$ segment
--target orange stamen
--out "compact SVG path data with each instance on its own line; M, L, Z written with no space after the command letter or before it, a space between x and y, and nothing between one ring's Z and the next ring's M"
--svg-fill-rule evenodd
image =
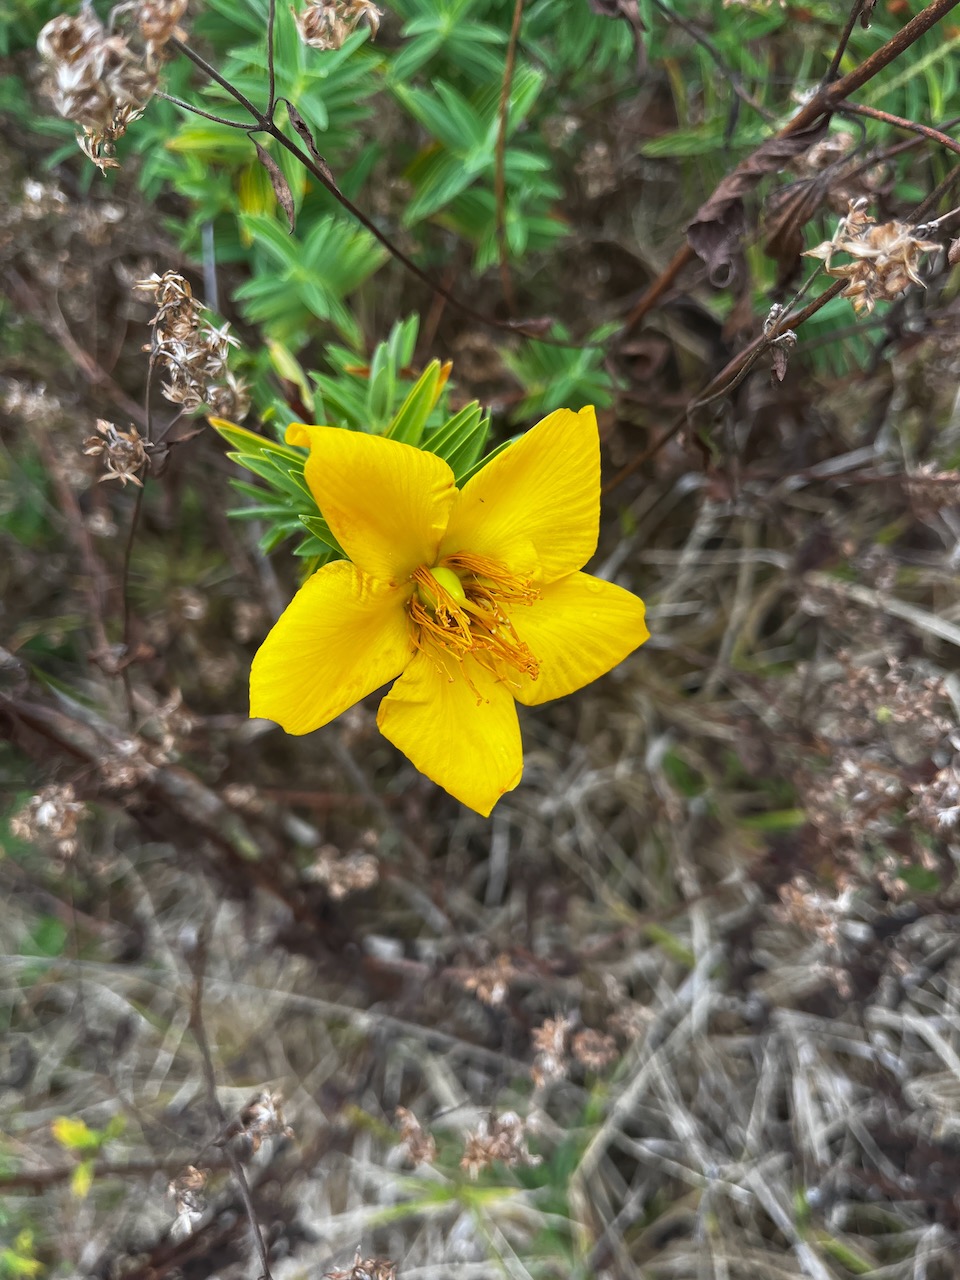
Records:
M530 580L521 578L496 561L466 552L443 558L438 568L454 573L462 584L463 598L457 599L428 567L422 565L412 576L416 589L408 606L414 645L425 652L438 649L454 658L461 666L469 654L499 680L519 690L517 675L537 679L540 665L528 646L519 637L503 605L530 604L541 595Z

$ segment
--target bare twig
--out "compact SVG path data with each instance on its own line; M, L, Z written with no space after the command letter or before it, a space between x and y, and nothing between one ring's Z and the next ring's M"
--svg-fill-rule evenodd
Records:
M433 292L440 295L460 312L476 322L487 327L519 334L547 345L578 349L601 344L586 344L547 337L541 332L543 322L502 320L477 310L463 301L451 290L436 280L403 251L385 232L341 191L327 170L288 137L270 116L263 113L213 66L190 46L173 37L169 43L219 85L250 113L256 123L248 132L265 132L293 156L338 202L345 210L387 250L390 255ZM194 110L185 103L186 110Z
M910 131L934 141L960 156L960 143L939 130L923 124L862 104L843 102L836 105L835 110L841 114L854 114L883 122L895 127Z
M56 303L52 302L52 312L40 305L37 292L12 268L8 268L5 277L5 285L15 300L18 307L33 317L44 330L56 338L86 380L94 387L104 392L139 427L144 426L144 417L142 408L124 392L89 352L82 348L74 337Z
M825 87L835 80L854 28L863 11L864 5L864 0L855 0L851 11L834 53L830 66L825 76L821 88Z
M160 90L155 90L155 96L170 102L177 107L211 121L240 131L249 132L257 128L257 125L220 116L206 111L175 96Z
M841 292L846 285L846 280L838 280L799 311L782 317L767 333L761 334L723 368L680 413L665 433L655 443L624 466L602 489L603 496L608 494L655 455L685 427L692 412L730 392L740 383L765 350L789 329L797 328Z
M725 62L717 48L698 25L684 18L661 0L653 0L654 6L670 21L677 25L705 50L730 85L737 97L769 123L774 118L771 112L746 91L740 78Z
M99 1161L95 1163L92 1172L93 1178L97 1181L108 1178L124 1181L130 1178L152 1177L158 1173L176 1173L183 1169L184 1157L168 1157L163 1159L123 1162ZM20 1170L0 1174L0 1191L12 1191L24 1189L40 1193L50 1186L56 1186L69 1181L76 1174L77 1164L72 1164L42 1169ZM225 1158L206 1158L204 1163L210 1168L227 1167L230 1162Z

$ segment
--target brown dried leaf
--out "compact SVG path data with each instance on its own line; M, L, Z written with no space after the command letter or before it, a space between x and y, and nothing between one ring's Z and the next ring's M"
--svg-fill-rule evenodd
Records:
M332 190L339 195L339 188L334 178L332 171L322 155L318 151L315 141L309 127L297 110L287 99L283 99L287 108L290 121L297 134L306 145L315 163L329 183Z
M745 227L744 199L767 174L780 172L790 160L803 153L823 136L829 125L825 116L813 126L788 136L771 138L737 166L718 186L710 197L700 208L686 230L690 246L706 265L712 282L720 286L731 286L743 275L744 267L741 240Z
M278 164L259 142L253 138L259 160L269 175L277 201L283 209L288 219L289 229L292 235L295 227L295 213L293 197L286 179Z
M779 269L776 284L778 289L786 286L799 270L804 246L803 228L817 212L828 187L821 176L796 182L772 192L767 201L765 223L766 237L763 247L764 253L776 261Z

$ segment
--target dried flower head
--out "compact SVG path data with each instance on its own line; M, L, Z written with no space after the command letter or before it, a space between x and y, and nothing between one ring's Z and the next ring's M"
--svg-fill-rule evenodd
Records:
M138 116L155 91L157 84L156 69L131 47L125 34L108 32L93 10L86 6L76 15L60 14L43 27L38 38L38 50L48 69L47 89L57 112L80 126L84 133L78 141L85 154L102 169L116 166L113 154L115 141Z
M546 1019L532 1034L533 1045L537 1052L531 1068L531 1077L536 1087L541 1088L551 1081L565 1078L568 1065L567 1051L569 1036L573 1026L573 1020L564 1014L553 1019Z
M89 812L82 802L76 801L74 788L69 784L48 786L33 796L10 820L10 829L15 838L34 844L52 844L63 858L72 857L78 849L77 832L79 823Z
M304 873L307 878L325 885L330 896L335 901L340 901L351 894L372 888L379 882L379 863L374 854L360 850L354 850L342 856L336 846L327 844L320 848L315 861Z
M865 211L865 201L861 199L850 203L847 215L840 222L832 239L822 243L804 254L823 260L828 274L848 280L842 293L852 300L855 312L869 314L879 300L894 300L912 284L923 284L918 272L920 255L940 248L939 243L918 238L917 228L895 221L878 225ZM854 258L854 262L836 266L832 259L839 251Z
M781 903L772 909L775 917L783 922L794 926L803 932L817 936L826 946L836 949L840 942L839 924L848 917L855 894L855 888L850 878L842 877L839 891L835 896L813 887L805 877L796 876L787 884L780 886L778 891Z
M194 1233L207 1207L203 1192L209 1176L208 1172L189 1165L167 1185L167 1194L174 1199L176 1217L171 1229L171 1235L174 1240L181 1240Z
M138 474L146 464L149 444L141 438L136 427L132 425L125 433L106 420L97 420L97 434L84 440L83 451L86 456L102 456L106 472L99 478L101 482L118 478L124 486L129 481L142 488L142 482Z
M339 49L361 22L366 22L374 39L377 35L382 13L370 0L309 0L301 13L294 12L294 16L302 41L310 47L323 51Z
M503 1004L508 993L511 979L517 974L507 953L500 953L492 963L483 966L465 980L464 984L467 990L474 991L478 1000L492 1008Z
M395 1115L400 1127L401 1146L405 1147L409 1159L413 1165L432 1164L436 1160L437 1150L436 1143L432 1135L425 1131L411 1111L403 1107L396 1107Z
M584 1029L573 1036L572 1047L573 1055L580 1064L589 1070L596 1072L602 1071L618 1058L618 1051L613 1037L593 1029Z
M294 1131L286 1124L282 1108L282 1098L280 1094L265 1090L252 1098L241 1110L235 1123L227 1128L226 1138L241 1136L251 1153L256 1153L266 1138L277 1137L294 1138Z
M338 1269L324 1274L324 1280L396 1280L397 1272L397 1265L389 1259L377 1258L361 1258L361 1251L357 1249L352 1267L348 1269Z
M526 1139L526 1127L524 1122L515 1112L505 1112L498 1118L492 1114L482 1119L475 1133L468 1134L460 1166L472 1179L476 1179L480 1171L497 1161L511 1167L519 1165L534 1166L541 1162L541 1158L530 1153Z
M178 272L168 271L162 277L155 274L135 284L137 289L153 293L158 309L151 322L154 329L154 342L145 348L170 377L163 387L165 397L193 415L205 411L239 420L246 416L250 404L247 386L228 370L227 363L230 348L240 344L229 331L229 323L216 328L205 315L205 309L193 296L191 286Z
M140 0L137 10L137 17L140 33L150 54L154 55L172 38L185 39L185 33L178 25L186 12L188 0Z

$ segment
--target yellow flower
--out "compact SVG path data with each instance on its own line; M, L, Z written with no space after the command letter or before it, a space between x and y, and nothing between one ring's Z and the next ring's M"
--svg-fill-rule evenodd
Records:
M348 558L322 567L306 582L265 639L251 670L251 716L272 719L293 735L315 730L382 685L397 680L378 708L379 729L420 771L484 817L522 777L522 746L515 702L531 706L571 693L612 668L648 638L642 601L618 586L577 571L595 551L598 535L600 484L599 440L594 410L556 411L490 461L458 491L451 468L436 455L381 437L325 426L290 425L286 442L310 447L304 475L321 511Z

